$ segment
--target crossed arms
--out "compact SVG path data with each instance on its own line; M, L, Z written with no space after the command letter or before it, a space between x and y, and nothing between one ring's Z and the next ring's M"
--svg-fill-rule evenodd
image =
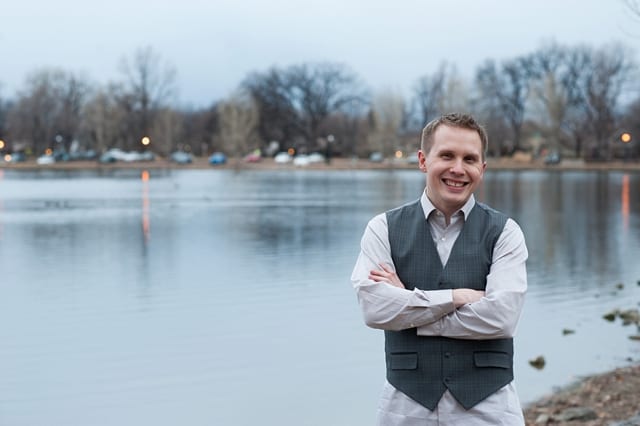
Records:
M528 256L523 234L519 227L513 220L509 219L494 248L492 263L484 292L470 289L421 290L417 288L413 290L406 290L395 273L389 246L386 216L382 214L372 219L367 226L361 241L361 250L351 278L366 323L369 327L387 330L401 330L415 327L419 336L440 336L463 339L492 339L513 337L522 307L527 286L526 269L525 263Z

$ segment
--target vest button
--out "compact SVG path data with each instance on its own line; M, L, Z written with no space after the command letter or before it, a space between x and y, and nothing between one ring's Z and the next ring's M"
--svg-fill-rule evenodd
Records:
M451 378L448 377L444 379L444 381L447 385L448 384L451 382Z
M449 352L445 352L444 356L446 357L444 358L449 358L451 357L451 353Z

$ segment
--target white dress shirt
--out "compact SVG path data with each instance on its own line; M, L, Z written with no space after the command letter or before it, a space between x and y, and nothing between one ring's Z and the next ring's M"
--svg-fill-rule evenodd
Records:
M367 278L372 269L380 269L380 264L388 265L395 271L391 256L386 215L382 213L370 220L361 241L361 250L351 277L366 324L373 328L396 331L415 327L419 336L439 336L463 339L492 339L513 337L523 304L527 286L526 267L525 263L528 256L523 233L515 221L509 218L494 247L490 271L487 277L485 296L476 302L455 309L451 289L438 290L402 289L383 282L375 282ZM436 425L493 426L498 425L519 426L524 425L521 407L513 381L469 410L465 410L447 390L433 412L429 410L385 382L378 410L378 424L386 426L397 425ZM448 225L443 214L437 210L423 191L420 201L431 230L433 239L443 265L447 263L452 248L475 202L473 195L462 208L452 216Z

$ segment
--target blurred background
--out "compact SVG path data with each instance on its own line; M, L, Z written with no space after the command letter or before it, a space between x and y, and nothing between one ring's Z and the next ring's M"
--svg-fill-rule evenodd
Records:
M187 1L172 3L121 0L96 5L66 0L46 5L30 0L3 5L0 48L0 425L372 425L384 377L383 334L365 327L349 279L366 222L376 214L419 197L425 177L414 168L420 132L426 121L452 109L474 113L490 130L489 168L475 197L512 216L524 230L529 250L529 293L516 336L516 384L524 405L582 376L640 362L640 268L637 259L640 248L640 94L637 50L640 40L640 3L633 1L487 1L325 2Z

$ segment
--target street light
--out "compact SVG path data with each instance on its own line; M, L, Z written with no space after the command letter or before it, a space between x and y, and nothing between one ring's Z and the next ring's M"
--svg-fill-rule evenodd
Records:
M146 147L147 146L151 143L150 138L146 136L143 136L141 140L142 145Z
M630 133L626 132L625 132L621 134L620 139L623 143L627 143L631 142L632 138Z
M331 147L335 140L335 138L333 134L329 134L326 139L327 139L326 149L325 156L325 163L330 165L332 153L332 147Z

